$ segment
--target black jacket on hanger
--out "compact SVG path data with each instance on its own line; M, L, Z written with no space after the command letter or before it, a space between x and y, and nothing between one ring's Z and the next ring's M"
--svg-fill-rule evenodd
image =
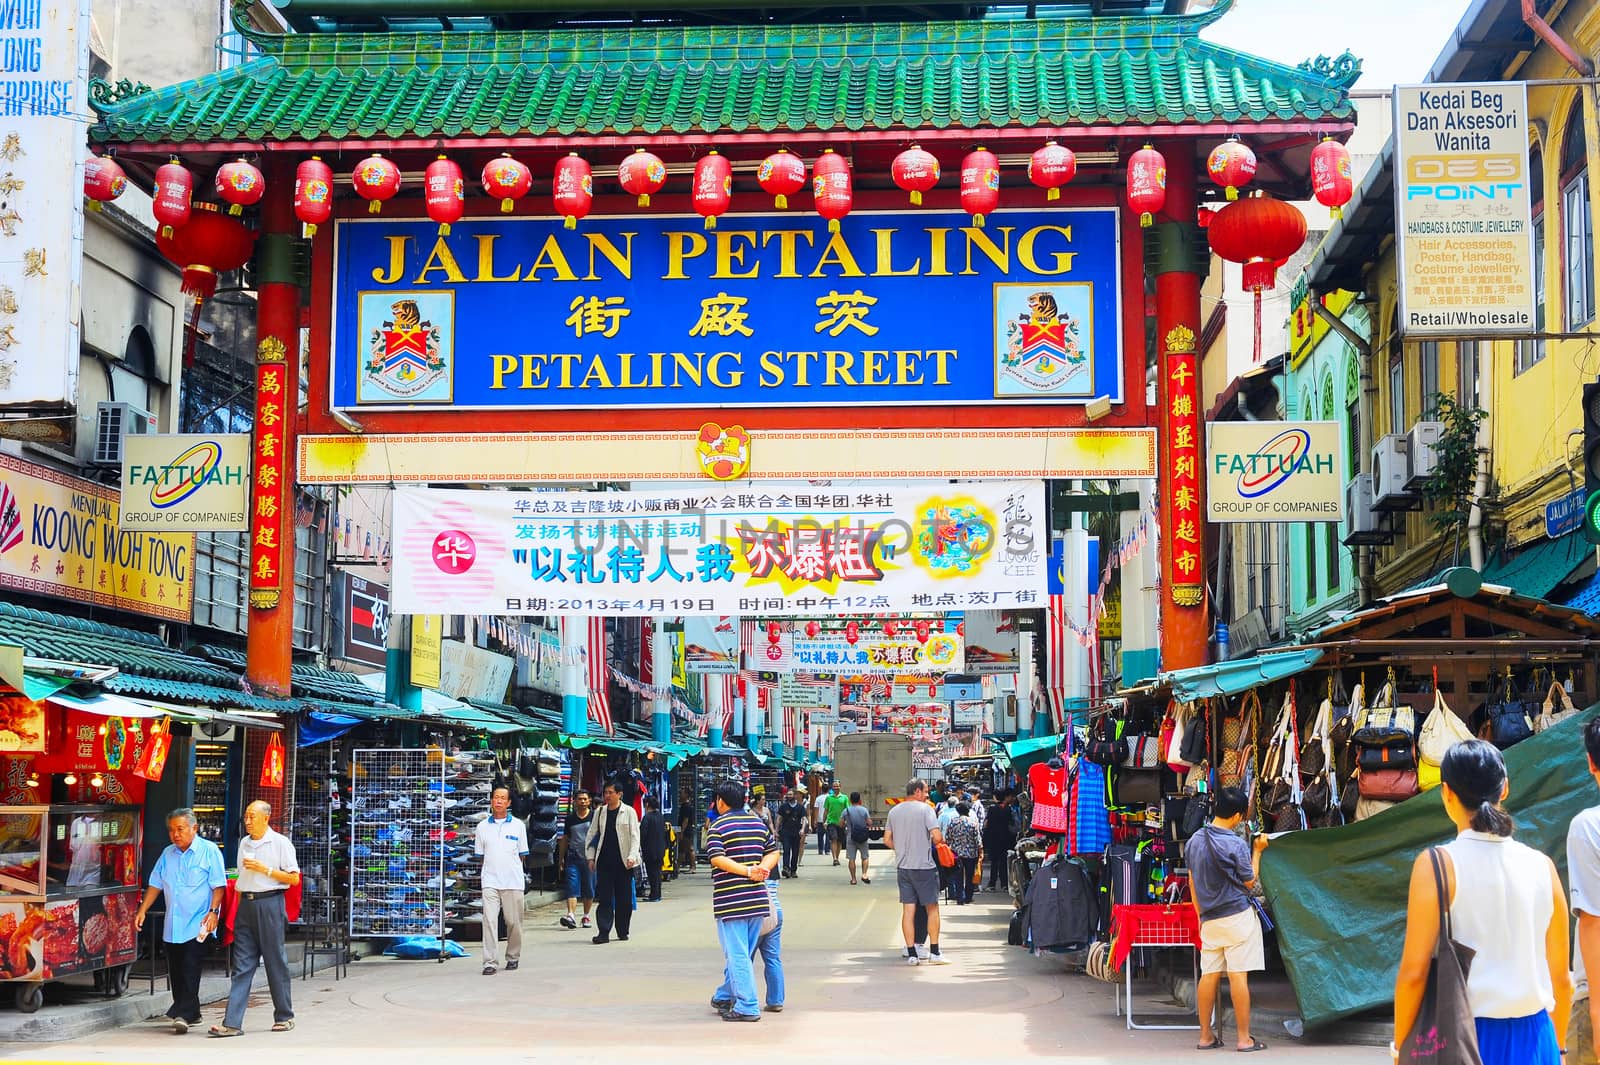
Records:
M1069 857L1058 856L1040 867L1033 877L1024 900L1024 921L1031 945L1038 948L1081 949L1093 939L1096 927L1097 890L1084 864Z

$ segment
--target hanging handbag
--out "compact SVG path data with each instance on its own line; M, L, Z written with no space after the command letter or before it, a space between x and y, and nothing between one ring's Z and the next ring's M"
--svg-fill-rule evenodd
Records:
M1327 827L1330 823L1329 815L1335 809L1333 801L1333 790L1327 775L1323 773L1316 776L1302 789L1301 809L1305 816L1308 827Z
M1328 740L1328 733L1331 726L1332 707L1330 698L1323 698L1314 717L1311 731L1298 750L1299 769L1303 776L1315 776L1327 769L1331 761Z
M1409 706L1397 705L1393 682L1386 684L1379 694L1377 702L1366 710L1364 717L1357 721L1353 741L1357 746L1372 747L1389 746L1403 741L1409 745L1414 739L1416 732L1416 714Z
M1184 746L1190 729L1195 727L1192 704L1180 704L1174 700L1170 705L1163 727L1163 736L1160 748L1162 758L1173 772L1182 775L1192 764L1183 755Z
M1090 737L1086 743L1083 757L1091 762L1104 766L1121 765L1127 754L1127 742L1122 736L1123 723L1112 718L1109 714L1104 714L1097 720L1091 730Z
M1364 746L1359 749L1358 766L1363 772L1393 769L1415 769L1417 764L1413 745L1408 741L1382 746Z
M1250 691L1241 701L1241 712L1224 719L1222 762L1219 771L1219 784L1224 787L1239 787L1247 784L1260 712L1260 700L1255 691Z
M1162 798L1159 769L1141 769L1119 768L1114 773L1112 785L1113 805L1118 808L1141 807L1159 804Z
M1446 703L1440 691L1436 687L1434 706L1424 721L1418 736L1417 747L1418 758L1436 767L1442 764L1445 754L1457 743L1474 738L1471 731Z
M1533 734L1533 716L1529 711L1528 705L1518 698L1508 673L1503 687L1485 707L1485 725L1488 740L1502 750L1506 749L1527 738Z
M1341 815L1346 822L1354 821L1361 799L1359 784L1360 773L1356 772L1346 778L1344 785L1340 792L1339 807Z
M1535 732L1543 731L1577 715L1578 711L1574 706L1564 686L1558 682L1552 682L1543 704L1542 711L1535 723Z
M1439 930L1420 1007L1412 1027L1399 1051L1398 1061L1405 1065L1482 1065L1477 1042L1476 1023L1468 996L1468 976L1476 952L1454 941L1442 858L1436 847L1429 851L1434 876L1439 913Z
M1273 831L1288 831L1304 827L1304 818L1299 808L1301 797L1299 765L1298 716L1294 689L1292 685L1286 691L1280 714L1274 726L1262 772L1262 782L1265 788L1264 820L1273 826Z
M1352 740L1356 721L1365 711L1365 683L1358 683L1351 694L1341 704L1342 684L1341 680L1336 683L1335 693L1332 699L1332 722L1329 732L1330 750L1335 760L1336 779L1347 780L1355 770L1355 752Z
M1442 782L1441 766L1423 759L1418 761L1416 769L1419 790L1425 792L1439 786Z
M1400 802L1419 794L1417 774L1414 769L1384 769L1377 771L1361 771L1358 778L1360 798L1391 802Z
M1160 758L1160 747L1157 737L1148 735L1125 736L1126 752L1121 763L1124 768L1156 770L1161 763Z
M1185 811L1178 835L1181 840L1186 841L1200 831L1211 818L1211 797L1209 792L1199 792L1192 795Z
M1181 761L1190 766L1197 766L1210 762L1210 722L1209 705L1205 702L1190 703L1190 715L1185 727L1180 749Z

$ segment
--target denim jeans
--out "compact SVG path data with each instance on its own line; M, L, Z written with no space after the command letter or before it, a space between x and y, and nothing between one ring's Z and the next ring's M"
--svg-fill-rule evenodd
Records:
M595 899L595 882L594 875L586 860L568 858L565 875L566 894L568 898L591 900Z
M760 927L764 919L762 915L716 920L719 940L725 959L724 979L715 996L721 1001L731 1001L735 1012L747 1016L754 1016L760 1012L755 993L755 981L752 960L760 945ZM780 975L778 993L782 995L781 972L775 945L768 971L768 996L773 992L770 974L775 967Z
M777 926L770 934L760 937L756 948L763 961L766 1006L783 1006L785 999L785 985L781 957L781 939L783 928L783 913L780 905ZM725 966L724 978L712 997L719 1002L733 1001L733 994L729 986L729 976ZM752 963L752 994L753 990L753 967Z

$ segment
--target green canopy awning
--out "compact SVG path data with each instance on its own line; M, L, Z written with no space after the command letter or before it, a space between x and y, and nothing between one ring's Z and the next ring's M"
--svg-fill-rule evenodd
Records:
M1215 696L1235 694L1298 674L1316 664L1324 656L1321 649L1301 650L1261 654L1256 656L1159 674L1156 683L1170 687L1175 697L1184 702Z
M1577 567L1594 558L1594 550L1580 531L1554 539L1547 539L1520 550L1509 558L1500 555L1483 568L1482 577L1483 584L1504 586L1521 595L1541 600L1571 575Z
M1002 758L1008 762L1012 773L1024 774L1035 764L1045 761L1060 748L1063 737L1059 735L1051 735L1014 741L1004 746Z
M52 675L27 672L24 676L24 693L29 700L38 701L46 698L65 688L71 683L70 679Z

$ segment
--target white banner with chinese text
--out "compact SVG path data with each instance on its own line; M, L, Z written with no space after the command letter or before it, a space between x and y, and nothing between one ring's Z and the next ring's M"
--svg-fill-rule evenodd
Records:
M861 613L1031 607L1045 602L1047 536L1043 482L1000 482L983 484L915 483L878 491L775 486L737 490L691 486L675 492L566 493L400 488L395 499L394 606L401 613L652 616L668 615L835 616Z

